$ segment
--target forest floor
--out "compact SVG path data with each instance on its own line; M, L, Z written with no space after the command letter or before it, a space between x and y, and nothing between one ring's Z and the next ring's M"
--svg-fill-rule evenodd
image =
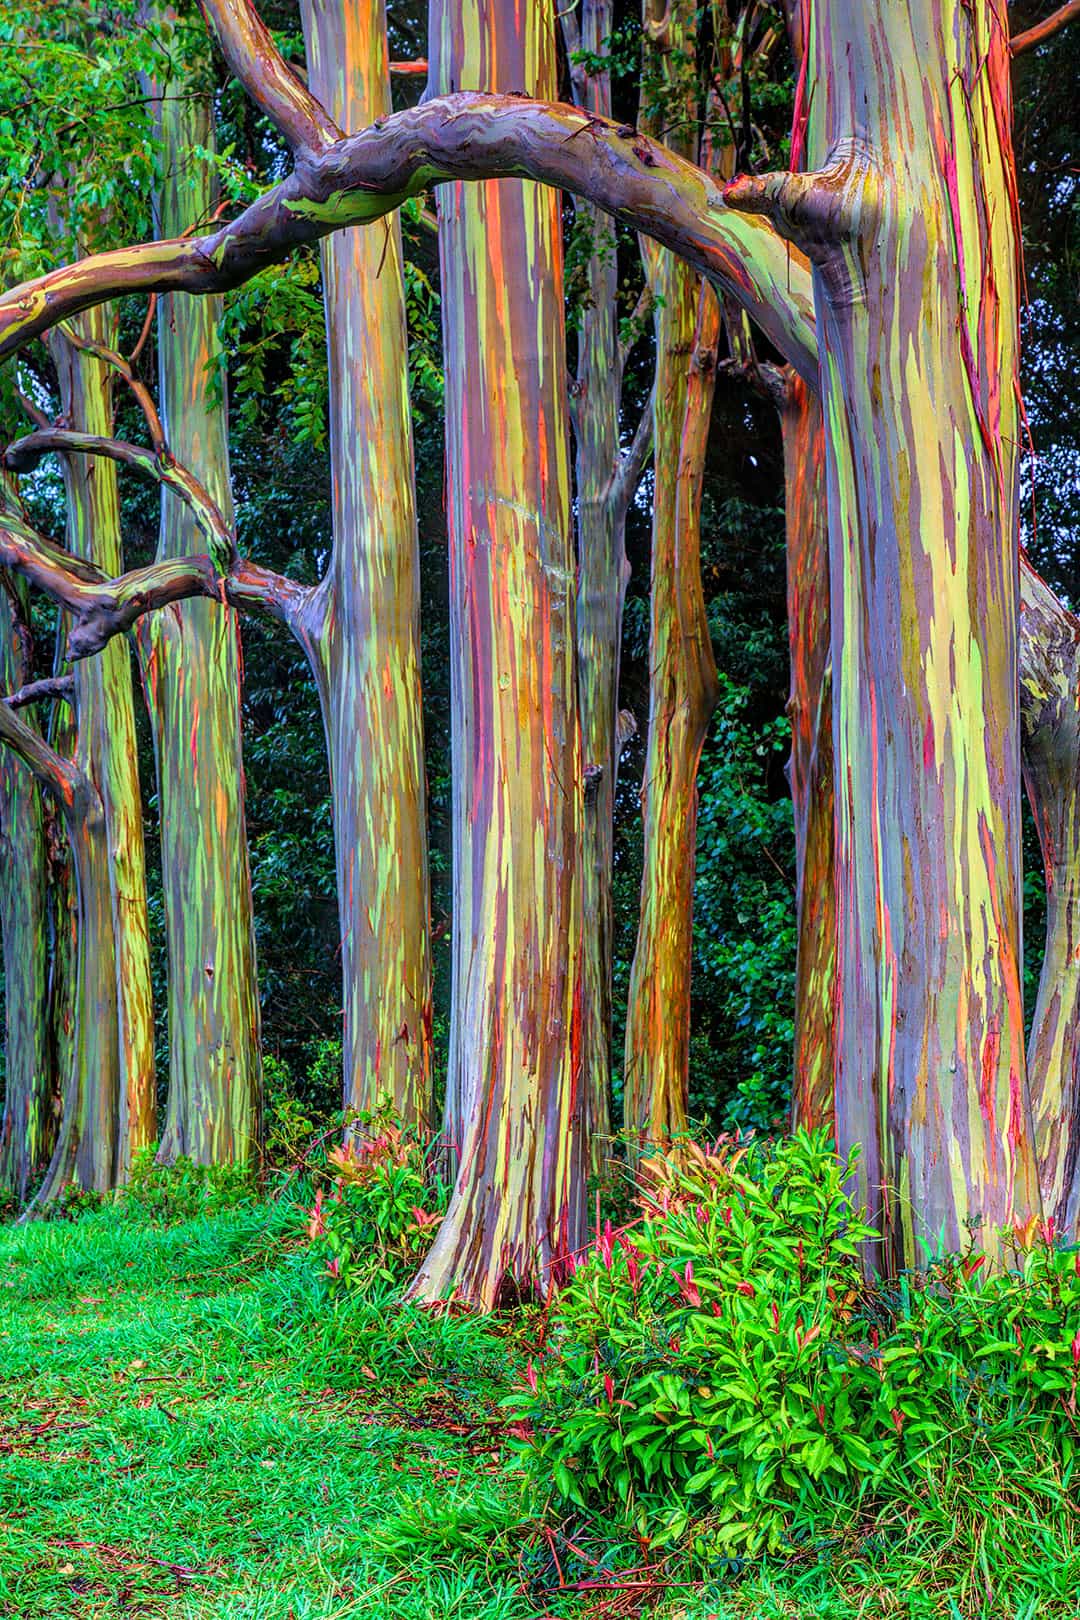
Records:
M100 1620L140 1616L176 1620L521 1620L576 1616L623 1620L646 1613L671 1620L843 1620L982 1614L1036 1620L1038 1608L981 1610L881 1567L836 1584L826 1571L727 1580L711 1588L560 1592L558 1575L516 1470L500 1400L511 1382L514 1353L505 1337L468 1320L423 1324L379 1305L327 1307L298 1262L296 1207L251 1203L168 1226L113 1210L0 1231L0 1615L36 1620Z

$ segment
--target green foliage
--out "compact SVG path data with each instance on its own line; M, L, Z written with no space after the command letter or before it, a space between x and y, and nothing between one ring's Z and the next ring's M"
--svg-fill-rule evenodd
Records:
M360 1115L347 1143L327 1156L327 1170L335 1177L328 1195L318 1186L307 1229L314 1257L334 1286L364 1290L379 1282L399 1284L406 1280L428 1250L446 1204L447 1188L434 1172L434 1145L426 1145L414 1131L402 1125L389 1110Z
M254 1192L252 1172L248 1166L228 1164L202 1166L183 1156L167 1166L155 1161L155 1148L149 1147L136 1154L128 1183L120 1193L120 1209L124 1214L144 1217L165 1224L185 1222L198 1216L218 1213L251 1198Z
M724 1126L767 1129L786 1111L790 1092L796 938L794 902L794 839L790 799L773 796L769 768L787 755L791 731L784 715L755 727L746 718L750 692L721 675L719 703L699 772L698 877L695 893L695 960L709 987L709 998L724 1010L725 1033L715 1032L709 1041L698 1031L691 1053L691 1104L695 1113L711 1114L722 1099Z
M616 1502L623 1520L657 1546L687 1540L704 1559L781 1552L848 1534L854 1516L894 1523L936 1501L935 1534L972 1499L1005 1519L1035 1493L1043 1516L1065 1535L1080 1534L1080 1517L1068 1491L1077 1448L1076 1395L1080 1361L1080 1258L1043 1242L1019 1259L1017 1269L984 1281L982 1256L947 1257L886 1294L863 1290L858 1245L872 1235L843 1192L852 1166L839 1164L825 1136L801 1134L776 1146L721 1143L708 1154L688 1143L674 1157L643 1166L642 1220L629 1231L603 1230L556 1304L547 1347L509 1403L533 1433L525 1454L532 1477L562 1503L602 1515Z

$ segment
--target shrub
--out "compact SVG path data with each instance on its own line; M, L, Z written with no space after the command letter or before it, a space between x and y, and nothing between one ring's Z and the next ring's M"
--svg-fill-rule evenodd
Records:
M1080 1360L1080 1260L1043 1242L1021 1258L1019 1269L984 1281L981 1256L949 1257L886 1293L862 1287L858 1245L873 1235L844 1194L852 1164L840 1164L824 1135L800 1134L776 1145L721 1142L709 1153L688 1143L674 1156L642 1166L641 1219L621 1232L605 1227L554 1305L547 1347L509 1403L531 1431L526 1464L562 1504L609 1513L613 1499L636 1532L663 1546L692 1533L699 1547L728 1555L768 1552L846 1525L876 1503L926 1501L962 1479L995 1501L1036 1488L1063 1500L1077 1442L1076 1391Z
M366 1289L377 1281L400 1282L414 1270L429 1247L446 1204L446 1189L433 1171L433 1150L386 1109L360 1115L349 1143L330 1152L326 1161L327 1180L332 1177L329 1193L320 1184L308 1217L307 1230L313 1253L328 1279L337 1286Z
M202 1166L183 1156L169 1166L155 1162L153 1146L135 1154L129 1181L120 1194L120 1207L128 1215L141 1215L169 1224L187 1221L197 1216L217 1213L249 1199L255 1194L254 1169L249 1164Z

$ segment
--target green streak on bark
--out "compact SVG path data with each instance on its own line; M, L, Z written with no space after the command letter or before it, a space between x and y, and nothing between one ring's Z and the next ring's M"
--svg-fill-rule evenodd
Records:
M312 661L320 691L330 764L341 932L344 1011L344 1103L362 1111L388 1100L405 1120L430 1123L432 1018L426 806L419 648L419 572L400 224L395 216L383 230L340 232L322 244L330 378L333 553L328 575L306 605L297 632ZM382 0L303 0L311 88L344 127L365 127L390 109L385 13Z
M47 1005L48 955L45 832L40 788L26 766L6 748L0 750L0 933L3 943L5 1014L5 1091L0 1133L0 1191L24 1203L30 1178L48 1161L52 1133L50 1044L48 1038ZM0 591L0 690L8 693L21 684L26 675L9 588L24 603L26 593L10 581ZM32 712L23 718L33 725Z
M208 601L188 601L143 618L138 629L144 687L153 729L158 780L169 985L169 1093L159 1158L168 1163L183 1155L203 1164L245 1162L255 1153L260 1133L262 1092L259 1004L245 814L240 712L241 664L238 616L233 609ZM227 522L233 521L225 404L213 395L213 375L222 357L217 331L221 300L176 293L160 299L157 324L161 415L171 453L203 482ZM176 235L210 212L216 199L212 172L191 149L213 150L214 134L209 95L195 81L156 86L162 175L156 199L158 232ZM158 558L181 557L205 547L189 507L163 489ZM159 24L167 29L171 16L162 11Z
M580 1242L583 1220L583 1125L580 1092L582 758L577 706L574 561L571 534L561 252L557 198L519 181L443 190L439 200L447 412L454 760L454 942L448 1136L460 1149L460 1171L447 1215L413 1290L422 1299L454 1297L490 1308L509 1275L519 1287L546 1291L557 1261ZM549 4L433 5L429 35L432 86L490 83L548 93L554 78L554 18Z
M133 1154L153 1143L156 1136L153 1043L141 795L138 778L130 652L118 637L102 653L77 664L78 764L88 780L86 825L74 835L68 818L79 893L79 932L77 1042L81 1047L82 1118L70 1121L80 1138L74 1165L78 1181L101 1190L126 1179ZM118 492L115 464L74 455L65 459L64 474L68 500L68 549L93 562L111 577L122 571ZM76 351L58 332L51 340L60 380L62 407L75 430L108 436L113 429L108 368L94 356ZM110 342L110 326L103 310L81 317L80 335L100 344ZM95 1005L97 1022L112 1025L112 1032L84 1029Z

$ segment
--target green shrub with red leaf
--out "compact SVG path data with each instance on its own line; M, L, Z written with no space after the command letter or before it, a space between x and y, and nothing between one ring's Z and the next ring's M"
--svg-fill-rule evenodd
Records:
M337 1288L365 1289L377 1282L404 1282L427 1252L446 1205L446 1188L434 1171L432 1149L388 1110L358 1116L347 1144L330 1152L307 1219L307 1233L315 1260L328 1281Z
M700 1550L732 1556L789 1550L802 1538L844 1534L887 1500L918 1513L960 1511L975 1498L1005 1522L1037 1501L1041 1522L1061 1520L1063 1543L1073 1544L1075 1497L1069 1485L1078 1439L1076 1399L1080 1359L1080 1256L1054 1249L1050 1233L1017 1257L1017 1269L986 1280L978 1253L938 1260L888 1292L863 1288L858 1246L873 1235L844 1192L852 1166L840 1164L825 1134L800 1134L777 1144L718 1143L709 1152L687 1143L670 1157L640 1167L639 1219L621 1230L602 1229L556 1300L545 1347L508 1403L531 1435L523 1450L532 1476L560 1506L608 1516L614 1507L654 1547L690 1538Z

